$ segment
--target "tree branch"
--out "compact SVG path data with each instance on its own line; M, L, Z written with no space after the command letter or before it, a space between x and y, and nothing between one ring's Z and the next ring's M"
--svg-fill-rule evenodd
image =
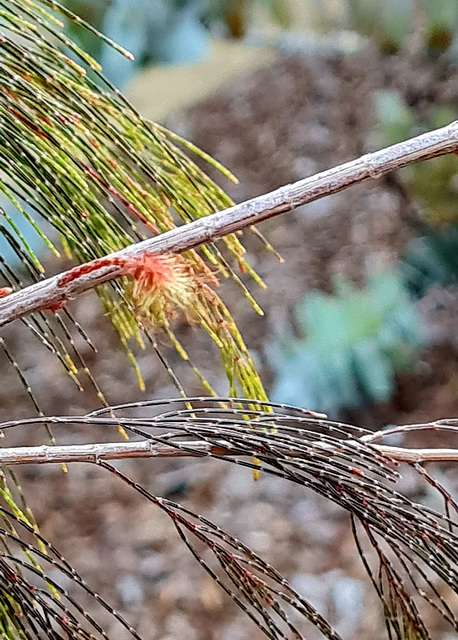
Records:
M209 455L220 456L242 455L241 453L225 447L223 442L219 445L212 445L204 441L180 441L180 448L168 445L154 443L148 440L144 440L139 442L99 443L75 445L44 445L25 447L0 448L0 465L18 465L29 464L86 462L95 463L99 460L116 460L129 458L204 457ZM419 463L432 462L458 462L458 449L411 449L382 445L371 445L387 458L397 462ZM302 457L300 452L288 451L288 456L295 457Z
M447 126L421 135L317 174L229 208L128 247L109 256L126 257L148 252L152 254L179 253L289 211L325 196L337 193L355 184L371 179L376 179L391 171L415 162L458 151L458 120ZM30 286L0 299L0 327L31 313L51 307L58 308L59 304L103 283L123 275L119 266L106 266L70 280L63 286L59 285L61 274Z

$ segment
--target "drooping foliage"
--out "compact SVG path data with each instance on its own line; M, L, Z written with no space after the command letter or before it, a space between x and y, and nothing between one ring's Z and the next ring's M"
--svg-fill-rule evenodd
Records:
M121 94L102 78L99 64L65 36L64 21L71 20L80 25L81 20L54 1L24 2L10 0L0 14L0 23L3 34L0 46L1 190L15 208L3 207L0 231L23 267L20 273L12 272L11 266L3 261L0 274L11 288L41 278L45 269L28 239L35 234L57 256L62 250L78 264L111 253L145 237L167 231L180 222L188 222L229 206L232 202L183 151L195 153L233 179L227 171L187 142L158 125L146 121L132 108ZM243 341L226 307L214 291L210 306L197 303L194 314L219 349L233 393L237 386L246 395L265 397L262 385ZM218 277L235 279L258 312L259 308L232 267L233 263L263 285L244 259L244 249L236 235L229 235L219 244L188 252L183 258L190 275L198 281L203 273L211 274L213 284ZM123 283L99 288L99 296L133 362L128 343L132 338L143 346L144 340ZM80 368L65 337L58 339L52 324L65 322L37 316L27 322L32 330L55 351L70 375L76 379ZM190 360L168 322L163 317L162 327L170 342L185 360ZM23 233L17 224L18 214L27 220L29 228ZM121 55L130 56L127 52L109 42ZM200 378L208 392L212 392L208 382ZM155 330L154 319L149 329Z
M261 403L256 411L250 401L242 399L200 397L137 402L99 410L85 416L56 416L49 418L58 430L74 424L84 428L107 428L119 424L136 439L141 438L171 455L184 453L250 467L249 457L257 456L263 474L269 474L316 492L348 511L357 550L382 604L388 637L400 640L429 639L426 610L435 610L452 629L458 630L458 621L452 607L458 591L458 505L452 496L432 478L421 464L412 462L414 469L443 501L443 508L432 509L406 497L396 486L403 477L388 454L374 446L384 438L384 431L374 433L358 427L327 420L321 415L293 406ZM167 515L181 540L204 569L264 633L271 640L307 638L308 622L315 626L326 639L339 640L343 638L306 599L302 597L277 570L243 543L207 519L172 501L153 494L98 455L96 464L113 474ZM6 533L7 540L17 553L0 553L0 561L8 568L19 557L19 567L30 566L30 560L21 559L23 550L44 565L49 564L91 594L90 588L48 542L38 538L49 554L49 558L32 545L28 546L15 534ZM61 592L66 625L56 615L57 602L48 596L45 614L56 621L72 639L83 627L98 631L95 621L84 612L78 611L66 592ZM19 605L25 613L24 625L39 623L42 612L29 606L32 600L24 577L17 576ZM385 434L425 431L458 433L457 420L444 420L433 423L392 428ZM43 417L0 424L6 435L22 426L43 423ZM103 601L98 602L128 628L128 624ZM19 529L31 532L30 527L18 520ZM8 571L5 584L16 584ZM35 571L45 582L48 575ZM44 590L37 593L41 605Z
M64 24L71 22L90 32L129 59L130 54L98 33L54 0L10 0L0 3L0 230L1 241L0 274L1 295L36 281L64 264L57 259L63 254L76 263L83 263L231 205L231 200L188 156L194 154L217 168L228 178L234 180L230 173L192 145L158 125L143 120L120 93L103 78L99 64L67 37ZM215 393L174 334L173 325L177 314L203 328L220 352L232 394L237 388L248 396L266 398L257 372L230 313L214 289L220 278L233 278L258 312L259 308L231 265L251 275L260 286L264 285L244 259L244 249L238 237L231 235L218 244L178 256L189 281L209 292L207 296L194 296L192 317L176 304L166 305L159 314L150 311L158 306L153 294L148 303L148 326L131 296L135 288L130 277L97 291L136 371L140 387L145 386L128 341L152 345L182 396L186 393L155 342L157 331L189 364L208 393ZM102 405L108 406L104 390L99 386L73 338L77 330L93 351L97 349L67 308L55 313L40 312L22 321L45 348L53 354L80 390L91 384ZM53 613L43 603L57 593L49 580L50 591L37 600L26 580L14 568L3 589L0 604L3 637L27 637L53 634L51 620L66 615L65 633L74 623L56 598ZM34 520L14 475L9 472L1 477L0 494L15 518L39 535ZM43 415L35 394L4 338L0 336L0 346L25 389L38 415ZM40 620L28 630L23 629L22 617L41 606ZM26 571L42 572L34 556L27 563ZM33 544L46 553L38 536ZM7 518L7 529L14 532L14 523ZM45 423L51 443L56 442Z

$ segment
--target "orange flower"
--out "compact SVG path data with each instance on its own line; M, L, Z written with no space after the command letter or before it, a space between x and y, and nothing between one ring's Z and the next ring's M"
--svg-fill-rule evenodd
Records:
M180 254L152 254L145 252L133 257L108 256L74 268L62 276L58 282L58 286L64 287L80 277L105 267L116 266L120 268L120 275L132 277L128 291L139 319L147 322L153 326L165 327L170 319L177 317L181 311L189 322L205 319L208 304L213 301L213 293L208 284L218 285L218 281L198 259L196 269Z
M180 311L185 315L186 319L191 322L197 320L199 316L199 307L211 291L205 282L208 278L207 274L196 273L194 269L183 256L175 254L152 255L145 252L138 257L126 259L124 270L126 274L132 276L133 281L129 288L129 292L139 317L149 322L154 326L165 326L168 320L177 317Z

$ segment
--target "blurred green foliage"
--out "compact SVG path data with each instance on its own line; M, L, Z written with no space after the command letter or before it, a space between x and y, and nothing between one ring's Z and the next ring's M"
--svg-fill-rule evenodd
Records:
M458 224L458 157L454 154L449 154L410 166L399 171L404 183L412 196L416 198L422 209L423 221L435 228L443 228L449 224ZM377 124L376 145L382 147L390 145L420 133L446 125L456 119L456 112L451 108L438 104L432 105L427 121L419 122L412 109L405 104L397 92L390 90L384 90L376 93L374 97L375 111Z
M389 55L397 53L410 34L420 26L423 51L427 56L434 56L449 50L455 39L458 26L458 2L454 0L382 0L346 0L346 8L350 28L371 38L382 53Z
M422 297L430 285L447 286L458 284L458 157L454 154L447 155L412 165L401 170L400 175L410 195L420 206L421 218L418 222L416 231L421 234L409 241L401 267L408 288L415 296ZM437 104L431 105L429 117L426 122L420 122L416 117L414 111L405 104L397 92L390 90L386 90L375 93L375 110L378 127L376 146L386 146L428 130L444 126L456 118L456 112L448 106Z
M409 242L402 265L402 269L407 284L411 292L418 297L422 297L428 288L433 285L445 287L458 284L458 226L450 225L445 229L434 232L432 231L427 235L415 238Z
M378 0L346 0L347 12L351 28L366 36L371 37L383 53L390 54L397 52L402 44L410 28L413 15L414 4L413 0Z
M116 86L121 87L139 67L149 63L179 63L199 60L206 54L208 42L208 31L202 23L203 0L98 0L91 2L84 0L67 0L67 5L110 38L119 43L134 55L135 62L121 58L109 45L103 44L86 30L74 25L68 25L72 35L81 47L90 52L102 65L104 73Z
M420 321L414 305L410 299L401 273L396 269L371 276L363 289L358 289L342 276L335 279L335 293L331 295L309 291L294 311L294 320L298 331L295 337L289 328L269 349L268 356L275 375L271 396L275 400L323 410L335 417L343 409L350 409L366 403L388 401L395 390L395 372L411 368L422 342Z
M455 0L426 0L422 5L425 12L427 29L426 42L427 51L431 54L439 54L448 49L452 44L458 28L458 2Z
M65 0L66 6L133 54L135 62L124 59L93 34L79 25L68 21L67 32L77 44L101 63L105 74L116 86L121 87L138 68L150 63L172 64L187 63L199 60L206 55L209 38L209 29L217 25L229 36L239 38L244 36L252 22L254 5L263 5L272 19L282 26L290 26L289 6L285 0L93 0Z
M64 0L62 3L75 14L81 17L86 23L90 24L98 30L101 30L105 14L111 3L111 0ZM84 50L97 60L99 57L102 43L99 37L81 25L71 20L66 20L66 32L71 38L75 42Z
M239 38L245 35L252 20L253 13L253 9L256 4L264 6L273 21L281 26L286 28L291 26L291 17L288 3L284 0L202 0L206 19L210 22L218 22L225 25L229 33L232 37Z

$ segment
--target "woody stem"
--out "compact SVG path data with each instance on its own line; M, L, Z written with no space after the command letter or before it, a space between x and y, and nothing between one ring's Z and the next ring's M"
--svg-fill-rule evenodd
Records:
M109 255L110 265L93 270L89 267L86 273L65 283L65 275L61 274L40 282L0 299L0 327L38 310L52 307L99 285L122 275L122 268L111 263L118 258L134 257L146 252L153 254L179 253L279 215L318 199L341 191L355 184L371 179L377 179L389 172L414 162L458 151L458 120L447 126L421 135L343 164L211 215L197 220Z

